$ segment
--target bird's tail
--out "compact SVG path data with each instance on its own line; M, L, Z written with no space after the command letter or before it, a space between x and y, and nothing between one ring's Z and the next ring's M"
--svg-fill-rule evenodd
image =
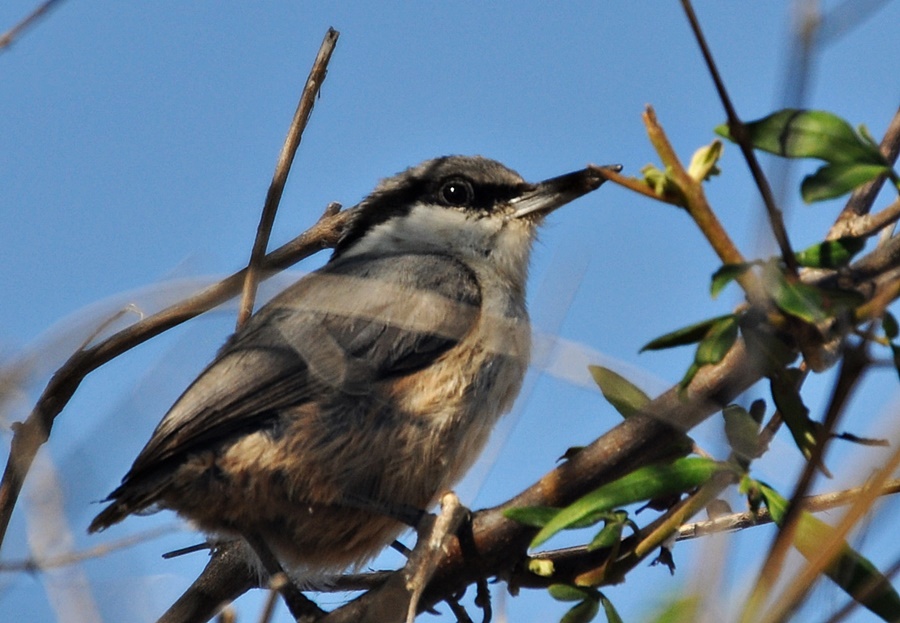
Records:
M125 519L128 515L145 512L154 508L158 502L162 488L159 478L138 480L126 478L121 485L102 501L111 503L93 519L88 528L89 533L99 532Z

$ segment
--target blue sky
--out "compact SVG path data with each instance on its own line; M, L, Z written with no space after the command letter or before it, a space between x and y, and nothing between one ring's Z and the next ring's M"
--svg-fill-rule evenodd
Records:
M65 2L0 56L0 208L3 269L0 273L0 355L38 353L30 382L5 417L22 418L52 370L98 321L128 302L150 313L194 285L234 272L246 261L273 166L314 55L329 25L342 32L324 87L305 135L276 220L273 247L307 228L330 200L353 205L381 179L429 157L454 153L479 154L498 159L534 181L596 163L621 163L630 175L655 159L639 119L644 106L651 103L683 159L709 140L724 116L678 3L458 3L158 2ZM638 355L639 347L662 332L727 311L738 301L732 290L711 302L707 282L718 263L684 213L608 186L551 216L535 252L529 290L535 330L560 341L530 374L523 397L489 449L490 457L460 489L473 507L499 503L547 471L568 446L583 444L618 422L591 384L584 362L612 364L654 394L679 379L690 358L688 351ZM71 546L81 548L174 521L171 515L132 519L98 537L84 535L99 500L118 482L162 415L233 328L234 310L228 307L136 349L90 376L59 419L45 457L47 474L57 473ZM880 136L896 108L899 2L889 2L846 33L825 42L813 65L806 106L830 110ZM751 120L784 103L792 2L698 2L696 8L739 114ZM125 612L150 622L180 594L206 561L202 554L161 562L159 553L195 542L194 534L177 532L77 568L105 620L119 620ZM737 149L726 145L722 175L708 184L709 199L745 254L770 253L758 199ZM676 548L677 576L658 568L644 569L607 593L631 622L651 615L656 600L700 580L707 545L690 544ZM0 577L2 608L40 622L54 620L55 575ZM853 403L857 435L897 437L887 418L897 407L896 378L886 373L874 377ZM821 240L840 204L802 205L795 184L812 163L794 169L783 204L796 248ZM566 607L537 594L504 599L499 585L493 591L515 622L554 620ZM760 477L785 486L799 464L788 440L781 440L758 467ZM1 553L3 561L27 555L26 499ZM880 563L894 560L897 550L878 547L879 532L872 526L861 547ZM20 19L33 3L13 0L0 7L0 30ZM712 452L725 452L715 421L697 435ZM810 407L820 409L830 376L811 381ZM740 535L728 557L769 540L766 536ZM828 486L843 486L865 475L867 465L854 465ZM322 255L301 264L282 284L325 261ZM242 603L241 619L254 620L258 601ZM839 593L821 591L829 606L844 601ZM44 490L31 484L31 500ZM389 553L379 564L397 565ZM826 12L843 3L822 2Z

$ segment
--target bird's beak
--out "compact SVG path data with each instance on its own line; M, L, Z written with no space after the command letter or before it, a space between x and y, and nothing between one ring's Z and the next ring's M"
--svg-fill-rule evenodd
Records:
M537 219L562 206L596 189L607 179L603 172L607 170L618 172L622 170L622 165L589 165L584 169L549 179L534 185L522 194L511 201L512 206L515 210L510 218L521 218L526 217Z

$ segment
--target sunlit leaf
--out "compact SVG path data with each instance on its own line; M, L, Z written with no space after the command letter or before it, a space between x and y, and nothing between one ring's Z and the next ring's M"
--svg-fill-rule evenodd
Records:
M537 506L533 507L521 507L505 509L503 512L504 516L525 525L533 527L540 528L544 526L559 512L559 508L543 506Z
M721 141L716 140L708 145L697 149L692 156L687 173L694 179L698 181L705 181L710 177L720 173L717 163L721 156L723 147Z
M588 517L595 516L629 504L689 490L705 482L717 472L733 468L726 464L703 458L690 457L677 459L669 464L642 467L619 479L590 492L562 510L540 530L531 542L530 547L537 547L558 532L569 528Z
M617 373L605 367L592 365L588 367L594 380L597 384L606 400L625 418L630 416L644 408L650 401L649 397L635 385Z
M888 165L850 162L824 165L814 173L804 178L801 184L801 196L806 203L811 203L839 197L872 180L882 174L888 174L891 170Z
M859 603L886 621L900 621L900 597L888 581L870 561L851 548L844 540L835 559L825 569L825 574ZM836 538L834 528L818 519L806 511L800 511L794 536L793 545L807 559L816 559L821 551L824 543L834 543ZM774 521L781 527L787 511L788 501L763 483L756 483Z
M603 548L610 547L620 541L625 523L613 521L606 524L595 536L587 546L587 551L592 551Z
M859 134L843 119L827 111L785 109L753 122L745 123L745 129L753 147L781 156L795 158L816 158L833 164L848 163L888 165L877 146L869 139ZM727 127L723 125L716 128L717 133L733 141Z
M733 314L728 314L699 322L666 334L651 341L641 348L641 352L648 350L660 350L698 342L702 340L710 329L718 322L724 319L733 317Z
M815 244L795 254L798 263L803 267L832 269L846 265L865 245L865 239L856 237L845 237L835 240L830 240Z

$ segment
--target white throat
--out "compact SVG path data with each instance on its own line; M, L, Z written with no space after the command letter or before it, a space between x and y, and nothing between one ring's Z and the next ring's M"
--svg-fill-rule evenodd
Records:
M505 218L501 215L480 215L462 210L417 202L407 215L393 217L375 226L343 253L345 258L366 253L384 254L407 253L441 253L463 261L478 273L495 272L506 281L524 287L535 228L534 224L525 219Z

